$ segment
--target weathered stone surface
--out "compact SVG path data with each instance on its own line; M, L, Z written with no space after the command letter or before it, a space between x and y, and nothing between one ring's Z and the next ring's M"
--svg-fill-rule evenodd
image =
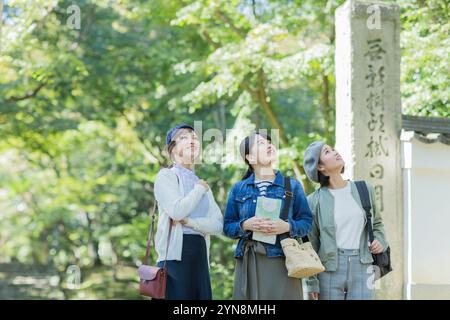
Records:
M380 208L384 222L387 238L390 244L394 271L377 282L376 299L404 299L404 245L403 236L402 183L400 151L401 110L400 89L400 57L399 34L400 30L399 9L398 5L349 0L336 10L336 51L335 55L336 77L336 146L346 161L346 177L355 180L364 179L373 185L377 193L376 205Z

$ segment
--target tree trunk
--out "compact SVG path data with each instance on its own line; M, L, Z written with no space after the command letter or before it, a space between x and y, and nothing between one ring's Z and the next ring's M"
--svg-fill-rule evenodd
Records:
M280 144L283 146L288 146L288 139L285 132L284 128L273 111L268 98L265 88L265 77L264 73L262 69L259 69L257 77L257 89L255 90L244 84L242 88L249 92L255 101L261 106L271 125L273 129L278 129L279 131ZM300 165L294 158L293 164L292 162L295 175L298 179L302 181L305 191L310 189L310 185L306 178L300 178L305 175L304 167Z
M262 68L258 71L257 78L257 88L255 89L251 88L247 83L243 82L240 84L240 88L248 92L252 97L254 101L260 105L263 109L272 127L279 130L280 135L280 142L282 146L288 146L288 140L283 127L278 120L271 107L265 90L264 77L264 73ZM312 191L311 183L307 180L303 166L298 164L294 159L293 164L294 172L297 178L302 181L305 192ZM221 48L221 44L214 41L206 30L202 30L201 34L206 41L215 49ZM301 178L303 176L306 178Z
M323 128L325 136L327 140L330 144L334 144L335 142L333 126L334 126L334 114L333 109L330 102L330 93L329 80L327 75L322 75L323 90L322 91L322 104L323 124Z
M94 266L98 266L102 265L101 260L99 256L99 242L95 238L93 234L92 223L92 219L90 218L88 213L87 212L85 213L88 223L88 228L90 237L89 240L89 244L87 244L91 247L94 254Z

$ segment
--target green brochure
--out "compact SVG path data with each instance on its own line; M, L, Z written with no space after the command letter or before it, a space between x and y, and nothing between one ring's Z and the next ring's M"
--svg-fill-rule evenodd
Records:
M273 220L279 220L280 212L282 204L282 200L278 199L263 197L257 197L257 201L255 215L256 217L269 218ZM268 235L264 233L260 232L253 232L253 240L259 241L271 244L275 244L276 240L276 235Z

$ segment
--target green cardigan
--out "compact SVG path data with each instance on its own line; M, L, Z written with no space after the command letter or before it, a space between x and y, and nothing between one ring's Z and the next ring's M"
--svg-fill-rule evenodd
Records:
M327 187L321 187L313 193L308 196L308 201L313 217L312 229L309 235L309 239L314 249L318 254L321 261L325 268L325 271L337 271L337 247L335 234L334 211L334 198ZM388 246L384 233L384 229L382 219L379 210L376 205L374 189L371 185L367 184L369 191L372 208L372 220L374 236L382 246L385 251ZM360 242L360 257L362 263L372 263L373 259L368 247L368 234L365 228L361 235ZM313 276L306 279L308 287L308 292L319 292L319 282L317 276ZM349 181L351 185L351 192L354 198L365 214L356 185L353 181Z

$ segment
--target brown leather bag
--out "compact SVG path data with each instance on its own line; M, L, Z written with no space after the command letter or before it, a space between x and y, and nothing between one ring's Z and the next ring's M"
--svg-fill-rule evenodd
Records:
M172 219L170 219L169 224L169 231L168 235L166 251L166 255L164 260L164 264L162 268L148 265L148 261L150 249L152 242L154 243L153 239L154 235L155 212L156 208L156 200L153 209L152 218L146 250L146 254L142 264L138 269L138 273L140 280L139 291L140 289L140 294L146 296L157 299L165 299L166 288L167 274L166 264L168 251L172 228Z

